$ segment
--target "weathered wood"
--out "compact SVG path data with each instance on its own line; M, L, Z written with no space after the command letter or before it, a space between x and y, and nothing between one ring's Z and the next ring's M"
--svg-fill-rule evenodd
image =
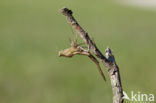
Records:
M101 61L106 68L108 72L110 78L113 94L113 103L123 103L124 99L123 101L123 91L121 83L120 74L119 69L115 61L115 59L111 51L111 49L107 48L106 51L106 57L103 55L97 47L95 43L91 40L87 32L81 27L73 16L72 13L73 15L72 11L67 8L63 8L62 10L61 8L61 12L65 17L66 15L66 17L68 21L76 30L80 35L80 36L89 47L89 48Z

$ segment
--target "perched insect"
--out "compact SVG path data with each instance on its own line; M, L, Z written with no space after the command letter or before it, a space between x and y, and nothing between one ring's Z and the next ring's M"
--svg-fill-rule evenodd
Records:
M73 41L71 41L71 47L64 50L59 51L58 54L59 56L70 57L71 57L77 54L81 55L85 55L89 57L97 66L100 73L104 80L106 81L106 79L102 70L98 61L89 51L89 48L88 50L84 49L81 45L80 47L81 44L77 44L77 38Z

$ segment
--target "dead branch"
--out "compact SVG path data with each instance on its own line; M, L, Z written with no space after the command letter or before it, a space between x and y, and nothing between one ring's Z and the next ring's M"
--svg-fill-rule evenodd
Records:
M72 13L72 11L67 8L63 8L62 10L61 8L61 12L65 17L66 15L66 17L68 21L76 30L80 35L80 36L89 47L89 48L101 61L106 68L109 75L112 87L113 95L113 103L123 103L123 91L121 83L120 74L119 69L115 61L115 59L110 48L107 48L105 52L105 56L103 55L97 47L95 43L91 40L87 32L81 27L73 16Z

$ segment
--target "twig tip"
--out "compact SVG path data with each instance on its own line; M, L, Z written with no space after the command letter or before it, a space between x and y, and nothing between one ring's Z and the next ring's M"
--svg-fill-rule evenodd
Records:
M72 15L73 12L69 9L65 7L64 7L61 9L61 13L65 15Z

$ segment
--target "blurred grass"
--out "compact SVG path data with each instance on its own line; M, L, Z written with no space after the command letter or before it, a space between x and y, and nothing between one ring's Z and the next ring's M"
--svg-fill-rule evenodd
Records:
M140 91L144 93L156 93L156 84L155 80L156 66L155 60L156 56L155 54L156 50L155 43L156 45L156 28L155 30L156 22L155 20L156 16L156 12L152 11L144 11L115 4L107 0L103 1L97 0L98 1L81 0L77 1L71 0L56 0L58 1L50 0L8 0L1 0L0 3L0 77L0 103L74 103L104 103L102 102L111 103L112 101L112 93L109 79L104 67L102 67L107 77L107 82L104 83L96 68L96 65L90 61L87 57L80 56L76 56L70 59L66 58L59 58L56 51L69 47L68 37L73 37L68 24L63 16L59 13L59 9L65 6L72 9L81 26L85 28L94 39L101 51L104 51L108 45L113 49L117 62L120 68L122 82L124 90L128 93L132 90L136 91ZM127 100L126 103L130 103Z

